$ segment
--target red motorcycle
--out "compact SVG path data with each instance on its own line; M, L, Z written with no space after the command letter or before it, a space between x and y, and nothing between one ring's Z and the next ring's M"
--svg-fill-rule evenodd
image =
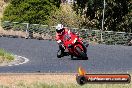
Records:
M71 58L75 57L83 59L86 59L84 60L88 59L87 55L87 51L86 47L88 46L84 46L82 40L76 35L72 33L70 34L65 34L63 39L64 47L68 50L68 54L71 55Z

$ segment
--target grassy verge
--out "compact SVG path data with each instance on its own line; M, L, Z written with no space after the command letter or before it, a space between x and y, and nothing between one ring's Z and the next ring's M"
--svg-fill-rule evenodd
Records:
M113 83L109 84L111 83L104 84L106 83L102 84L101 82L101 84L97 83L99 84L88 84L88 83L84 85L80 86L82 85L77 84L76 80L76 76L74 75L30 75L32 74L28 75L24 75L25 74L21 75L1 75L0 78L0 88L132 88L132 84L131 82L129 83L111 84Z
M0 49L0 63L3 63L4 61L8 62L14 60L14 56L10 53L9 53L2 49Z
M12 86L5 86L1 85L0 88L132 88L132 84L131 83L129 84L88 84L81 86L77 84L50 84L52 85L40 82L33 83L31 84L27 84L23 82L20 82L16 84L17 85L10 87Z
M44 83L35 83L33 84L28 86L23 84L17 86L17 87L22 88L132 88L132 86L128 84L88 84L81 86L77 84L71 84L63 85L65 84L53 85L48 85Z

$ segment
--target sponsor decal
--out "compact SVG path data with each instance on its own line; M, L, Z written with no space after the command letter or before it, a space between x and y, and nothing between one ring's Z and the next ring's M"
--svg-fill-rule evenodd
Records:
M86 73L86 71L81 67L80 66L78 70L79 74L76 75L76 80L78 84L82 85L88 83L130 83L131 79L131 76L128 74L90 74Z

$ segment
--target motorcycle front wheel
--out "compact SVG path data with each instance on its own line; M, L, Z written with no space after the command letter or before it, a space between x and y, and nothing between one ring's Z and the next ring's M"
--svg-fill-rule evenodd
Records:
M80 47L76 47L76 50L79 55L82 59L88 59L86 52L85 54L84 51L82 51Z

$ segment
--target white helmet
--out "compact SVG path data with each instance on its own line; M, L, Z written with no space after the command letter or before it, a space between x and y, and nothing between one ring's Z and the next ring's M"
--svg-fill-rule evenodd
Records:
M62 28L65 27L61 24L58 24L56 27L56 31L57 33L61 33L64 29Z

